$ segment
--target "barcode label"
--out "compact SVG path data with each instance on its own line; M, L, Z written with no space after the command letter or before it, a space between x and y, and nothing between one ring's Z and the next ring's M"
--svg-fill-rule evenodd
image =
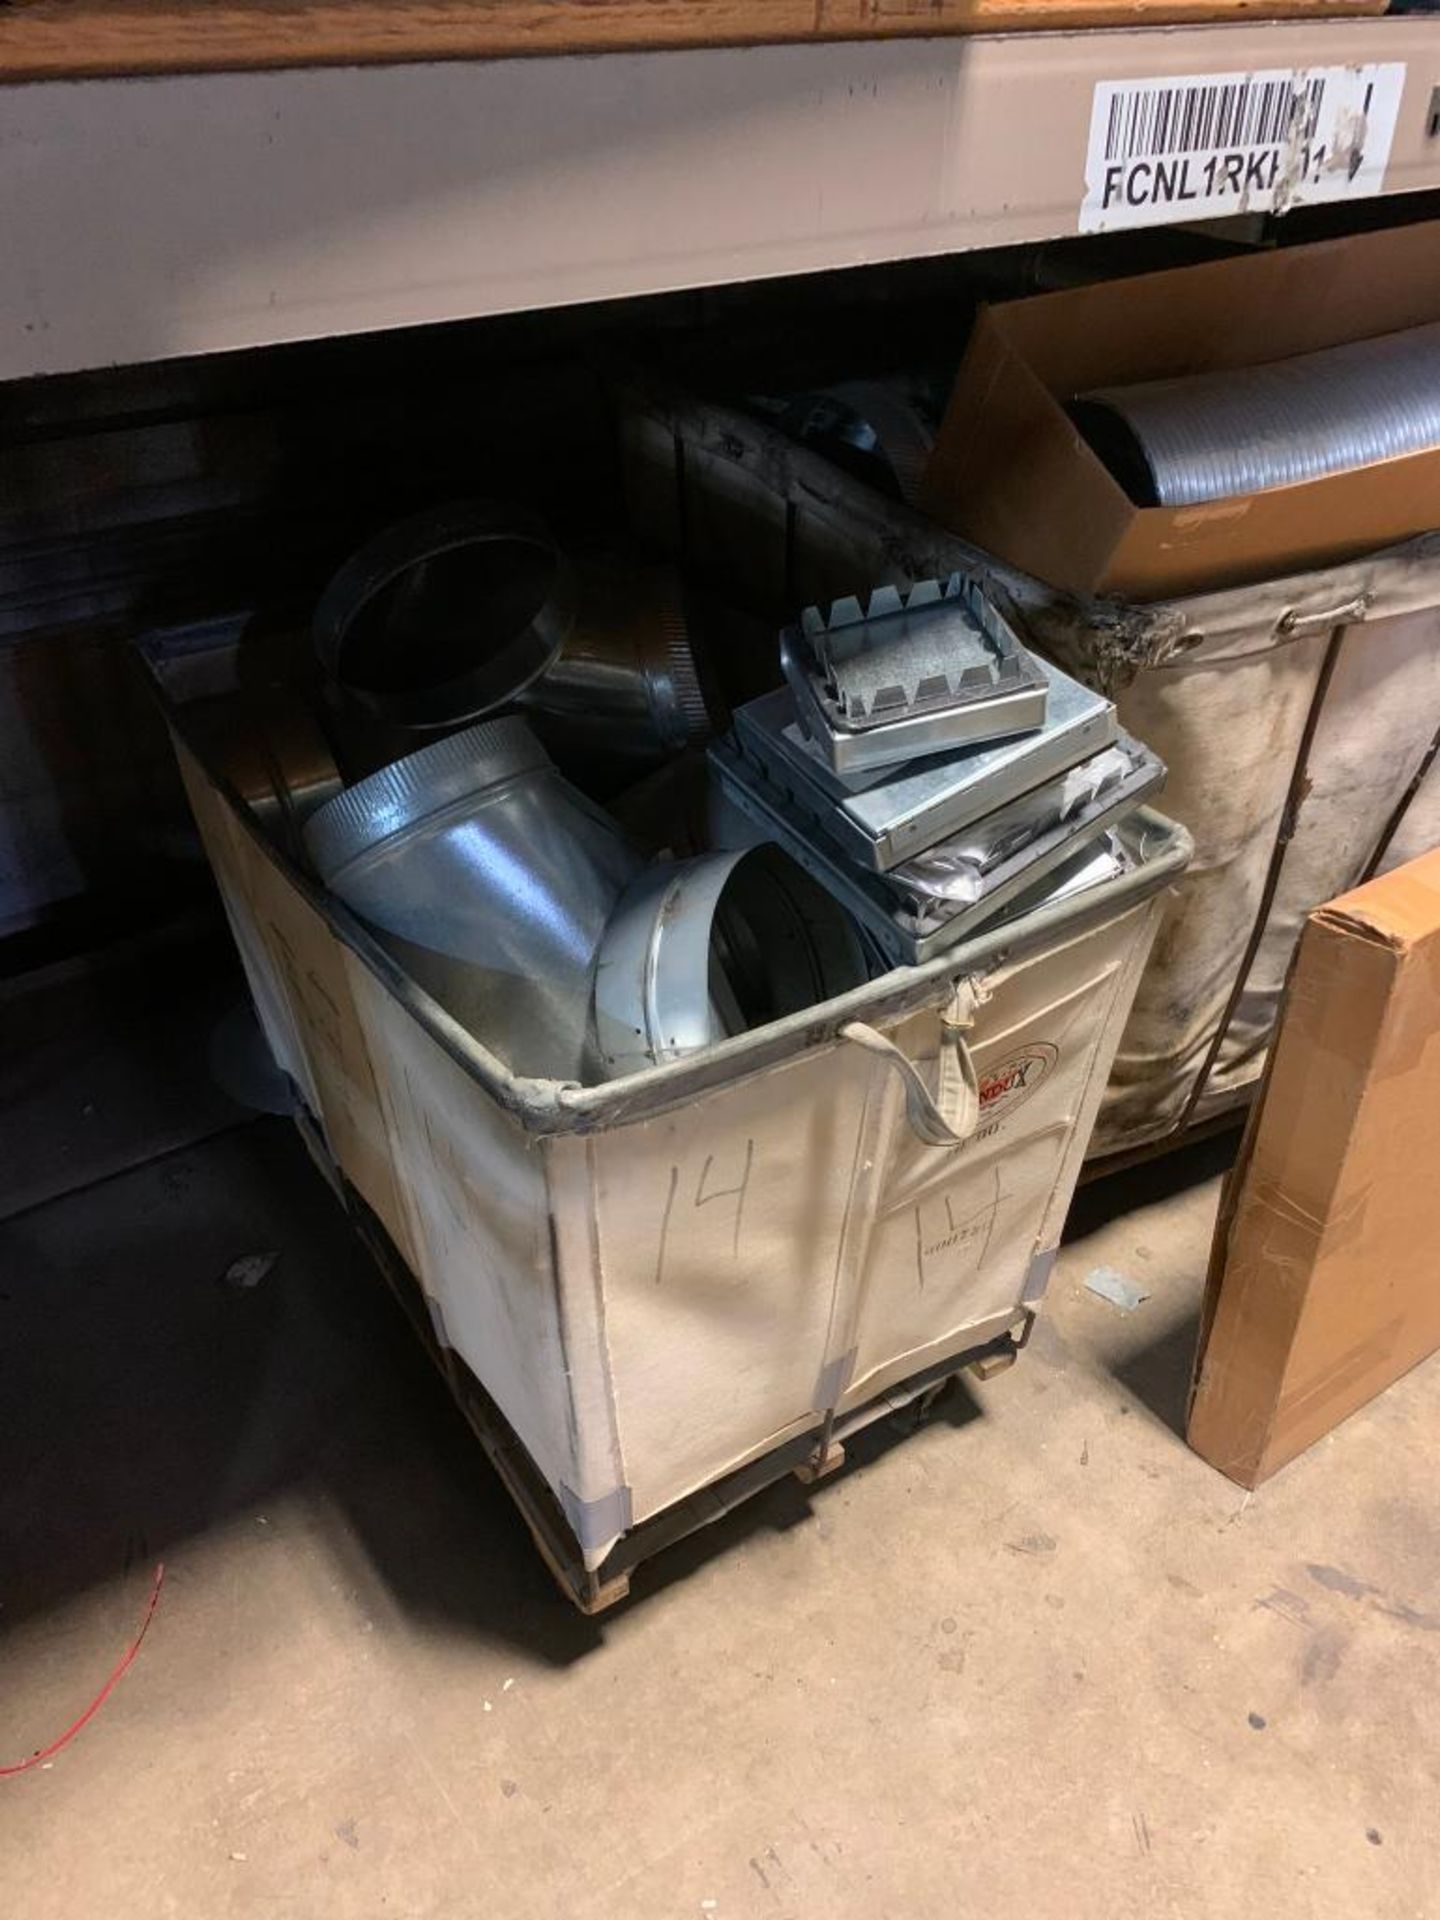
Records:
M1405 77L1403 63L1381 65L1165 77L1095 85L1079 231L1102 231L1241 212L1281 212L1294 205L1369 195L1381 192Z
M1111 99L1104 154L1109 162L1238 147L1245 149L1279 143L1292 137L1313 138L1325 89L1320 79L1298 89L1287 79L1212 82L1202 85L1149 87Z

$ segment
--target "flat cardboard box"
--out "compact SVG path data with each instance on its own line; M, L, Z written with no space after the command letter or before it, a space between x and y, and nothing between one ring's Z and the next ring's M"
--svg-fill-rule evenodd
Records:
M935 518L984 549L1060 587L1145 600L1295 572L1349 557L1440 527L1440 451L1403 456L1350 472L1214 503L1173 508L1136 506L1080 434L1064 410L1074 396L1097 387L1261 363L1440 319L1440 221L1112 281L981 309L925 476L924 505Z
M1249 1488L1272 1474L1440 1346L1440 854L1437 849L1312 912L1302 936L1265 1085L1222 1201L1208 1283L1188 1433L1190 1445L1228 1476Z

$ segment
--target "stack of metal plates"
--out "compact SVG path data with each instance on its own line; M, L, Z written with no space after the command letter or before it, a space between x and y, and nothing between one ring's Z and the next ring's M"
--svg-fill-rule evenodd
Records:
M716 796L716 836L732 845L765 838L779 843L846 905L886 963L920 963L1047 885L1082 886L1113 871L1124 855L1108 831L1160 786L1165 768L1143 745L1118 731L1112 703L1033 656L1046 696L1045 725L1022 735L921 758L901 766L846 776L837 775L802 724L788 687L739 708L732 737L710 748Z
M793 695L785 688L746 704L735 712L735 741L748 762L801 813L816 822L865 868L883 872L1113 743L1118 728L1113 704L1036 657L1035 662L1047 685L1047 715L1043 728L999 742L971 746L846 778L833 772L800 722Z
M957 573L944 580L923 580L904 593L890 585L877 588L864 608L857 598L839 600L825 612L813 606L781 636L781 661L802 722L818 756L835 772L844 775L905 763L919 756L1041 728L1048 710L1046 677L977 582Z

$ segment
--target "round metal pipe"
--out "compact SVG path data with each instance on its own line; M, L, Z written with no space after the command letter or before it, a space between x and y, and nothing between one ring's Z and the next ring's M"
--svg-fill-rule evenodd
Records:
M574 615L574 582L568 563L542 522L525 512L481 502L462 502L423 512L386 529L351 556L330 581L315 611L312 637L325 673L368 711L401 726L426 728L457 725L512 701L555 660L570 631Z

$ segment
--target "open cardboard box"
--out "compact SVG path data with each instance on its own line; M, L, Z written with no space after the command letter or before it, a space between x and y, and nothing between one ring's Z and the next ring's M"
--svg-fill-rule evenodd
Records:
M1440 526L1440 451L1402 456L1349 472L1214 503L1172 508L1135 505L1064 411L1073 397L1095 387L1251 365L1440 320L1440 221L1093 285L981 309L926 475L924 505L933 516L977 545L1057 586L1142 600L1274 576L1353 556Z

